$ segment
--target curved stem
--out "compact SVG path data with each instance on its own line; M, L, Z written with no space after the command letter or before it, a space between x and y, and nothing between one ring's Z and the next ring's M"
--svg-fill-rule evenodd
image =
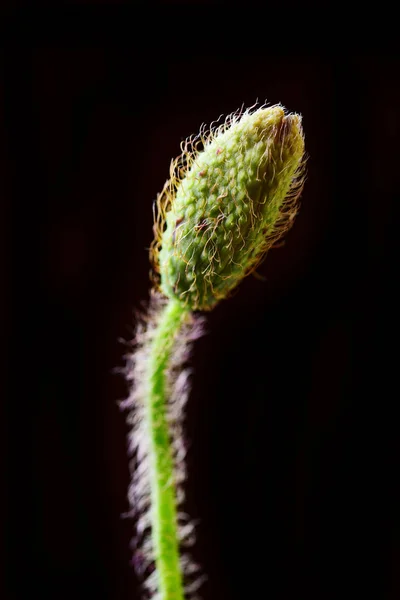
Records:
M152 343L147 372L148 392L145 409L150 438L151 482L151 520L153 544L158 580L160 600L183 600L184 596L179 555L179 544L177 522L176 493L171 442L166 413L167 403L167 393L166 376L176 335L188 314L188 310L176 301L170 300L160 315Z

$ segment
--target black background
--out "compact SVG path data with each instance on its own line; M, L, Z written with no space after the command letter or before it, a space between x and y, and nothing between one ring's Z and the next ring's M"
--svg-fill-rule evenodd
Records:
M144 15L164 22L161 34L140 37L143 21L130 12L108 13L93 5L85 14L51 13L50 28L33 12L15 11L2 21L0 112L3 245L6 358L11 384L2 409L6 551L4 597L139 599L139 584L129 563L132 524L119 516L127 509L126 492L129 480L125 424L116 402L127 395L126 384L112 369L123 364L124 347L118 338L131 339L135 311L148 299L148 249L152 235L152 203L168 176L170 159L179 153L179 142L222 114L266 100L302 114L309 160L301 211L282 248L272 250L259 270L264 280L248 277L233 298L221 303L208 317L207 334L196 345L192 362L195 369L185 428L190 442L187 510L200 522L194 555L209 576L202 590L203 600L252 598L287 599L399 598L400 553L398 512L397 337L395 333L397 261L399 92L397 56L355 53L301 52L290 46L275 54L260 35L232 42L232 32L210 25L199 38L191 34L190 19L208 21L200 5L185 19L155 7Z

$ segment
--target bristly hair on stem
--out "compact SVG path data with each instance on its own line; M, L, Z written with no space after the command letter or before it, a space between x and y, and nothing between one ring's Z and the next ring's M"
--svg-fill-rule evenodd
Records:
M188 396L191 371L187 366L193 341L202 335L204 330L204 318L185 309L180 303L166 299L153 289L147 312L137 317L137 328L131 351L126 357L125 376L131 385L130 396L120 403L120 408L128 411L127 421L130 427L128 451L130 456L131 481L128 494L130 510L126 515L135 519L136 533L132 541L133 564L146 594L153 599L176 600L183 598L195 598L195 593L205 578L199 566L192 561L186 550L194 543L194 524L182 509L185 496L183 485L186 475L185 462L186 446L183 433L184 408Z

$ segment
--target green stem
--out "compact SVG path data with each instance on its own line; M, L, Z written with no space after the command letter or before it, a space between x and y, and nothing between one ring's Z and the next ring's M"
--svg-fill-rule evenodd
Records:
M174 480L174 469L169 428L166 415L167 401L166 375L173 348L175 337L188 314L188 310L176 301L170 300L166 306L162 309L152 343L148 367L148 396L146 400L146 414L150 438L151 482L151 520L153 544L158 580L158 589L160 600L183 600L184 596L179 554L179 544L177 524L176 490Z

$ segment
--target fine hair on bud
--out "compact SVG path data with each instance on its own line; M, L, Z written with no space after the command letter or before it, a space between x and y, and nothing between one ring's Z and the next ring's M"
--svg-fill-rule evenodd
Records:
M191 310L211 310L219 300L226 298L241 280L258 266L268 250L291 226L298 209L298 201L304 181L304 140L300 115L289 113L280 105L240 111L229 115L222 124L212 125L208 131L202 126L198 135L187 139L181 145L182 154L171 163L170 178L157 198L154 228L155 237L150 251L155 285L166 297L179 299Z

